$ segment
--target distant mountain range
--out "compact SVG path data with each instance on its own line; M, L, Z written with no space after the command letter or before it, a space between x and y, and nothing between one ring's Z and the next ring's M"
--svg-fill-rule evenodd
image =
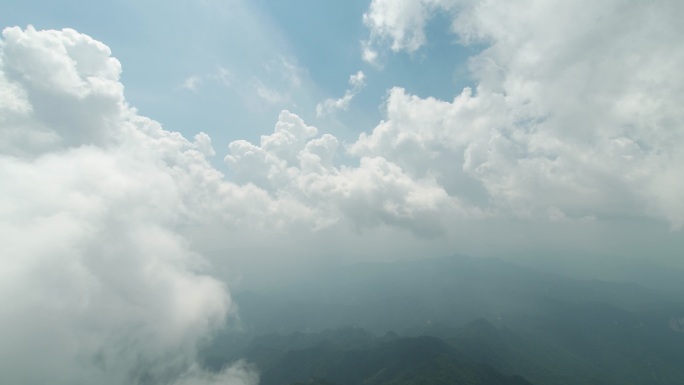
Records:
M323 272L312 278L266 292L244 292L234 295L240 310L241 329L228 329L203 351L207 366L217 368L237 358L247 358L262 369L262 384L318 383L349 384L528 384L642 384L647 385L684 384L684 303L679 296L646 289L638 285L576 280L536 271L498 260L455 256L407 262L360 264Z
M390 333L379 339L360 329L344 329L317 334L296 334L285 336L274 334L257 337L235 357L220 357L221 350L217 349L207 356L208 364L219 370L223 363L239 357L256 363L262 372L260 385L299 384L335 384L404 385L422 384L525 385L532 384L522 377L503 374L489 365L476 362L442 339L427 336L415 337L400 337Z

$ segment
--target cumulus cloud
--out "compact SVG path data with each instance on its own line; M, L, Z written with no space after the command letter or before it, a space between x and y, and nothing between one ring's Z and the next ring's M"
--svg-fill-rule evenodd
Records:
M402 50L413 52L420 48L426 41L425 28L427 23L434 12L439 9L453 9L457 5L466 1L460 0L372 0L369 9L363 16L364 23L371 31L370 41L364 48L364 59L376 58L378 54L369 54L375 51L371 48L370 43L389 40L391 44L392 51L397 52Z
M669 3L624 7L608 2L585 7L564 5L562 16L556 10L561 4L534 3L530 6L451 1L378 2L373 2L365 18L371 29L371 40L379 50L385 40L398 50L417 50L423 42L420 31L437 11L453 17L452 31L462 44L477 43L486 47L469 61L477 86L460 91L451 101L417 97L400 88L390 89L385 103L386 117L372 132L361 134L358 140L343 147L333 135L323 135L290 112L282 112L274 134L263 136L258 144L238 140L230 144L227 160L240 186L263 190L278 214L276 223L302 223L317 229L333 226L349 226L358 228L399 227L423 236L445 235L461 245L479 236L499 242L510 232L539 231L541 225L556 229L565 243L584 228L612 228L619 235L622 224L634 222L651 225L653 219L677 229L684 217L681 200L674 198L682 194L682 112L677 106L682 99L683 79L672 63L683 62L683 50L677 42L681 27L672 18L680 5ZM537 238L521 234L531 245ZM477 236L470 231L484 224ZM350 84L363 84L359 75ZM421 21L409 21L413 15L420 15ZM340 165L339 157L351 157Z
M73 30L40 31L31 28L5 28L0 46L0 80L3 102L0 106L0 230L0 296L3 306L0 324L0 370L8 383L101 384L193 384L218 383L215 377L236 383L256 383L256 376L245 367L237 366L218 374L206 373L195 365L196 343L223 322L232 305L224 283L206 274L208 264L175 229L184 223L189 223L212 211L202 198L216 194L212 189L219 174L209 166L203 154L213 152L208 136L200 133L194 143L163 129L156 122L137 115L125 102L119 78L121 66L105 45Z
M315 127L306 125L300 117L287 111L282 111L273 134L262 136L258 146L243 140L231 142L225 161L233 168L238 184L253 185L266 191L280 202L299 205L301 214L306 213L314 229L324 227L342 221L350 221L361 228L382 225L400 226L425 235L443 232L441 214L460 210L458 200L448 197L430 176L411 178L398 166L379 156L361 157L359 166L335 166L334 162L339 145L338 139L328 133L317 138L318 131Z
M120 71L119 62L109 56L109 49L97 41L82 38L74 31L55 32L47 33L39 40L32 38L39 34L34 30L23 31L16 29L6 29L4 33L6 41L3 45L3 98L5 102L0 108L3 116L3 129L0 138L0 149L5 153L16 155L30 155L34 153L85 144L103 145L116 140L119 133L113 127L113 120L122 113L123 105L121 97L122 87L116 80ZM68 55L83 55L80 47L87 47L92 53L92 57L79 58L75 63ZM62 43L64 37L74 42L67 45Z
M345 91L345 95L337 99L328 99L316 105L316 113L318 117L321 117L333 113L338 110L347 110L348 107L353 98L362 90L365 85L365 74L361 71L359 71L355 74L350 75L349 82L351 88Z
M418 0L397 2L374 0L364 18L371 31L371 39L378 46L388 40L392 50L416 51L425 41L425 25L437 10L453 16L452 31L463 44L478 43L488 47L470 60L470 68L478 84L475 90L466 89L452 101L416 98L397 88L389 92L387 120L352 146L352 154L369 156L381 154L415 176L433 172L452 195L467 196L472 191L485 191L493 208L524 217L605 218L640 216L664 218L676 228L684 223L684 211L680 200L672 199L684 193L680 181L684 174L682 145L684 116L680 107L684 80L674 63L684 63L684 50L677 40L684 30L673 15L684 10L680 1L652 3L613 1L588 4L557 1L498 2L434 1Z

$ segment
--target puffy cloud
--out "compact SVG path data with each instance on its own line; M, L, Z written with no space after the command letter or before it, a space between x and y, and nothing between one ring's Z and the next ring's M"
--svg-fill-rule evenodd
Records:
M374 49L372 47L369 41L361 41L362 55L362 60L374 66L379 67L378 58L378 52Z
M344 110L346 111L351 101L361 90L365 85L365 74L361 71L359 71L355 74L350 75L349 82L351 88L345 91L345 93L343 97L336 99L328 99L316 105L316 113L318 117L324 116L334 112L337 110Z
M353 226L399 226L421 235L442 233L461 241L467 232L462 224L488 223L501 239L508 223L529 224L530 231L543 224L571 233L582 228L605 226L620 234L621 224L636 221L651 227L653 218L679 228L684 218L680 196L682 192L683 118L679 105L683 80L672 64L684 61L677 39L681 28L672 17L681 6L673 2L654 5L607 2L589 5L552 4L533 2L506 4L457 1L409 1L396 2L374 1L365 17L376 49L387 38L394 50L416 50L424 43L422 30L435 12L445 12L453 17L452 31L462 43L484 44L486 48L470 59L470 67L478 86L465 89L451 101L416 97L397 87L389 91L386 103L386 120L345 148L352 158L341 166L319 164L316 156L309 155L299 135L291 148L298 151L299 165L290 153L286 158L267 149L265 145L233 142L228 159L242 183L251 183L268 191L271 197L299 202L310 209L319 225L347 222ZM314 143L318 140L313 129L306 139ZM417 196L430 204L421 205L409 198ZM377 189L369 188L363 182L372 180Z
M391 41L391 49L396 52L402 50L413 52L420 48L426 42L425 27L432 13L438 9L452 9L457 4L463 2L462 0L372 0L369 9L363 16L363 21L369 28L371 32L371 42L389 40ZM371 47L367 45L364 49L364 59L372 63L377 55Z
M4 153L28 155L46 150L86 144L103 145L115 140L117 132L112 126L114 121L123 111L122 87L118 80L121 68L117 60L111 57L108 47L88 37L71 30L47 32L42 34L30 28L25 31L10 29L4 30L3 59L3 99L8 99L2 108L3 124L0 145Z
M398 166L381 157L361 157L359 166L333 166L339 144L337 139L329 134L316 138L318 129L306 125L302 119L285 110L280 117L273 134L261 137L260 146L244 141L233 141L228 148L230 152L225 159L231 166L239 183L256 186L267 191L282 204L295 205L306 208L307 216L315 229L342 221L351 221L354 226L369 227L388 225L403 227L424 235L433 235L444 231L441 215L459 209L458 201L449 198L430 176L413 179Z
M214 377L237 383L256 383L256 378L240 365L218 374L205 373L195 365L196 343L223 322L232 305L224 283L206 274L207 263L175 229L214 211L212 205L222 193L217 180L221 175L210 166L202 154L212 152L209 137L200 133L193 144L177 134L165 131L155 122L139 116L125 102L119 78L121 67L105 45L72 30L37 31L31 27L4 29L0 47L0 81L4 103L0 108L0 238L0 299L3 305L0 327L0 370L8 383L50 383L54 384L219 383Z
M486 44L485 50L470 59L470 67L478 85L474 91L466 89L451 102L413 97L396 88L388 98L388 118L369 135L363 135L352 147L353 154L369 156L380 154L415 175L435 174L452 195L463 196L484 189L494 209L524 217L610 218L634 216L664 218L677 228L684 222L682 203L673 197L682 195L684 114L679 106L684 100L684 77L676 69L677 63L684 63L684 48L677 42L684 29L674 16L684 9L680 2L609 1L598 3L550 1L484 2L414 0L398 2L374 0L364 18L371 31L371 39L378 44L387 38L393 50L416 51L425 41L425 25L434 12L443 11L453 16L452 29L461 42Z
M366 79L365 75L362 71L358 71L356 74L350 75L349 82L350 85L352 85L353 89L359 89L365 86L365 79Z

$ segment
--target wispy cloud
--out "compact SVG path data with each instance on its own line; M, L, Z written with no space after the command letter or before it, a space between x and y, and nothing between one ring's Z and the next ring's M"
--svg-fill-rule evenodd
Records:
M300 67L294 58L279 55L276 58L266 61L263 65L265 71L268 76L280 82L285 82L288 86L297 88L302 86L303 78L307 72L304 68Z
M194 92L198 92L203 85L208 84L217 84L226 87L231 87L234 82L234 76L230 70L222 66L218 66L217 70L201 75L192 75L186 78L181 85L181 88Z
M194 75L185 79L182 84L181 87L187 90L195 92L197 91L203 80L201 76Z
M358 73L350 75L349 82L351 88L347 89L342 97L335 99L331 98L317 104L316 109L316 116L321 117L333 113L339 110L347 110L350 103L355 96L362 90L365 85L365 74L361 71L356 72Z
M224 67L219 66L217 70L212 74L208 75L211 79L226 87L230 87L234 81L234 76L232 72L228 69Z
M272 105L282 105L290 102L290 96L288 93L279 91L266 85L260 80L253 80L253 88L256 94L262 101Z

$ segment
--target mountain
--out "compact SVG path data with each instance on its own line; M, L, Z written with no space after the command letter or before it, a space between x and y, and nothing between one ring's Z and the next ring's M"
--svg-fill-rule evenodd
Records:
M393 330L402 333L408 333L434 323L453 325L463 325L477 318L485 318L500 326L513 318L545 314L550 300L578 303L600 302L637 312L643 311L657 304L681 303L680 297L668 295L633 284L574 280L556 275L539 272L499 260L455 256L406 262L358 264L322 271L309 279L268 292L237 292L235 298L244 327L257 333L280 332L313 331L351 326L359 327L378 333Z
M530 385L528 381L519 376L505 375L490 366L472 361L444 340L429 336L413 337L399 337L391 333L379 338L357 328L310 334L297 333L287 336L272 334L256 338L241 352L241 356L256 364L261 369L261 385L283 385L291 383L324 384L411 385L418 384L513 385ZM213 357L215 369L220 367L221 360ZM236 357L223 357L224 363Z
M430 352L438 352L441 345L449 348L410 370L419 372L424 368L461 368L464 362L481 365L505 376L521 375L533 383L550 385L579 384L663 385L684 383L684 303L679 296L644 288L636 284L573 279L537 271L498 260L456 256L405 262L361 264L323 271L308 279L269 291L235 293L243 326L228 331L205 350L208 365L213 367L243 356L260 364L267 380L272 372L291 382L321 379L341 384L374 379L353 357L365 357L394 378L404 374L391 370L390 361L374 360L376 356L389 357L391 353L379 354L380 344L401 350L400 345L391 345L392 338L433 338ZM357 374L354 378L332 375L344 367ZM290 377L287 367L310 368Z

